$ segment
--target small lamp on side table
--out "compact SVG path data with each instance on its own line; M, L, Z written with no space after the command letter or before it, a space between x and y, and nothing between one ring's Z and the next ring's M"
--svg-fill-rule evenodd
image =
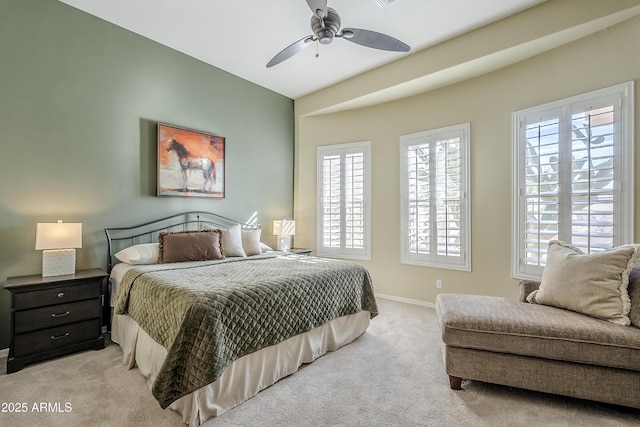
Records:
M273 234L277 236L277 250L282 251L289 252L291 248L291 236L295 235L295 220L286 220L273 220Z
M82 223L63 223L60 219L55 223L37 223L35 250L43 250L42 276L45 277L75 274L76 260L76 248L82 248Z

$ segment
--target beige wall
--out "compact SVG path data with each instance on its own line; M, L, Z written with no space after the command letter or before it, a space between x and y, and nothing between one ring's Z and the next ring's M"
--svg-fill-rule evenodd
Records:
M511 116L514 111L628 81L640 79L640 17L635 17L614 26L497 71L418 95L375 106L322 115L296 117L295 216L297 223L295 245L316 248L316 146L370 140L372 144L372 260L362 262L371 272L377 293L432 303L439 292L467 293L517 297L517 280L511 278ZM472 272L465 272L400 264L399 136L407 134L466 122L471 122L471 148ZM636 189L640 189L640 149L636 143ZM636 103L636 142L640 131L640 109ZM640 241L640 221L635 217L636 241ZM443 279L443 290L436 289L436 279Z

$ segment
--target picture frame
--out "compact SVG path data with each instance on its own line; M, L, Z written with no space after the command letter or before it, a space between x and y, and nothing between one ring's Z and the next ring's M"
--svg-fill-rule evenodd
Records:
M225 197L225 137L215 135L211 133L184 128L166 124L157 123L157 196L202 197L219 199Z

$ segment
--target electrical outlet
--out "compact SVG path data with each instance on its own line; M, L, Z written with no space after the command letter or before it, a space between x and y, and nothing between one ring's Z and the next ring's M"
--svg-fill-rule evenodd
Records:
M442 280L438 279L437 281L436 279L436 287L439 289L443 288L442 287Z

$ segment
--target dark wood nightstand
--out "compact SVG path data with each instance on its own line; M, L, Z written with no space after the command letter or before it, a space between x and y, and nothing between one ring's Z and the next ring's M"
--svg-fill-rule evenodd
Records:
M78 270L74 275L46 277L34 275L7 278L4 288L11 292L11 314L10 347L7 362L7 373L17 372L26 364L44 360L82 350L104 348L105 343L102 331L103 292L106 273L100 269Z
M310 255L312 251L312 249L302 248L291 248L290 252L293 254L306 255Z

